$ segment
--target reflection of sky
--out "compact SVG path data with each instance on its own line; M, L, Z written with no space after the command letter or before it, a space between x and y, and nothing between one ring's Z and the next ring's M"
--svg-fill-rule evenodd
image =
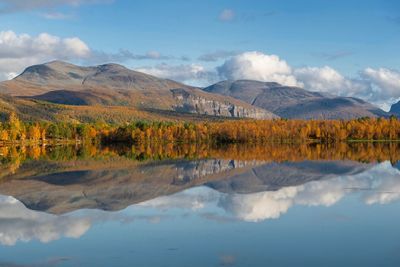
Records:
M324 206L328 207L338 202L346 195L355 191L360 192L362 201L366 204L387 204L400 198L400 171L392 167L388 161L375 166L371 169L357 175L345 176L324 180L310 182L302 185L285 187L275 191L269 191L250 194L223 194L215 192L210 189L194 189L179 193L175 195L158 198L141 204L144 206L157 207L162 209L171 208L189 208L193 210L201 209L209 203L215 203L229 214L240 220L256 222L261 220L278 218L289 210L293 206L297 205L314 206Z
M351 246L360 246L367 251L374 251L375 255L385 254L385 263L399 261L400 242L400 233L397 229L400 222L399 206L396 201L400 198L400 171L392 167L389 162L384 162L360 174L310 182L302 185L283 188L276 191L250 194L224 194L206 187L193 188L171 196L162 197L130 207L120 212L111 212L83 210L61 216L52 215L27 209L23 204L11 197L0 197L0 241L2 245L0 255L0 267L5 262L44 262L64 266L86 265L109 266L112 259L118 261L120 266L130 266L131 259L135 258L136 266L159 266L166 261L171 266L205 266L234 265L263 266L259 260L268 258L273 266L278 265L279 259L288 258L284 253L290 251L312 265L316 261L321 265L328 257L321 249L329 250L333 257L336 249L346 254L341 258L355 260L341 264L357 265L362 262L365 266L380 263L363 254L358 250L352 255L346 253L352 250ZM321 263L315 253L322 253ZM192 264L192 258L198 260L197 265ZM331 243L320 243L323 238ZM333 262L338 263L338 258L331 258ZM258 224L249 224L245 222L258 222ZM355 262L362 257L365 261ZM159 256L153 258L155 252Z

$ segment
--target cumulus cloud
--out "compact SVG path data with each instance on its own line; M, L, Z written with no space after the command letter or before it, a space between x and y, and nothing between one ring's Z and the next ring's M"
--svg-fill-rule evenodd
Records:
M162 78L166 78L197 86L204 86L208 85L213 82L217 81L217 77L215 72L207 70L204 66L197 64L191 64L171 65L163 63L152 67L144 67L138 68L135 70L142 72Z
M361 74L362 77L373 85L374 95L382 99L392 98L396 99L400 98L400 71L392 70L384 68L372 69L374 68L366 68Z
M69 60L86 58L90 56L91 51L85 42L76 37L67 38L63 38L46 33L42 33L36 36L31 36L27 34L17 34L12 31L2 31L0 34L0 78L6 79L15 76L15 73L19 73L27 66L55 59Z
M246 52L235 56L229 59L221 66L217 68L218 74L222 77L230 80L247 79L263 81L277 82L285 85L294 86L301 86L301 85L293 74L292 69L286 62L275 55L269 55L256 51L251 52Z
M293 70L297 80L304 84L304 87L309 90L325 92L343 96L357 97L373 103L387 110L389 109L391 104L397 101L400 97L400 73L399 71L382 68L377 69L367 68L360 72L360 77L351 78L345 77L335 70L327 66L322 67L306 67Z
M231 9L225 9L223 10L222 10L218 17L220 21L230 21L234 19L235 17L235 12Z
M309 90L330 93L342 96L357 96L355 97L363 96L364 99L372 92L370 92L368 83L356 79L352 80L345 77L338 72L334 69L328 66L322 67L309 67L299 68L294 70L294 74L299 81L304 84L304 87Z

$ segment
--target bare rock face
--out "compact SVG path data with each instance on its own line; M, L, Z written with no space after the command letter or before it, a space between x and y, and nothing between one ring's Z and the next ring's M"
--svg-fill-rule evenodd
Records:
M275 114L262 109L250 106L246 107L233 103L229 101L220 101L213 99L208 99L200 95L194 94L184 89L174 89L170 91L174 94L173 95L177 102L175 108L177 111L201 114L207 115L240 118L267 119L271 119L278 118Z

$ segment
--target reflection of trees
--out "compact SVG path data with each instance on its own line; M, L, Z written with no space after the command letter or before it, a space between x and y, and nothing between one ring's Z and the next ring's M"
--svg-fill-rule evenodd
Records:
M91 159L99 160L120 157L136 161L176 159L201 159L210 158L244 160L271 161L279 162L288 161L321 160L350 160L362 162L372 162L391 161L393 164L400 160L400 143L341 143L319 144L279 144L269 143L261 145L251 144L235 144L223 146L219 146L208 144L178 144L144 143L133 146L112 146L102 147L90 144L83 145L57 146L40 146L36 145L26 146L18 146L0 147L0 157L2 176L14 173L20 166L23 162L34 160L45 160L58 162Z

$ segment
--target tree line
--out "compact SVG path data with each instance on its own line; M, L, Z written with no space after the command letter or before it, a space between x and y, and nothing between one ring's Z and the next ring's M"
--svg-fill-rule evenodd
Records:
M400 120L394 117L388 118L364 118L349 120L288 120L284 119L268 120L234 120L214 122L177 122L137 121L133 123L121 125L110 125L105 123L37 122L21 122L13 112L7 121L0 124L0 143L53 143L69 141L113 143L115 142L144 143L242 143L295 142L314 141L328 143L341 141L362 140L400 140Z
M162 142L166 143L171 142L196 143L206 142L221 143L260 143L277 142L281 143L290 142L315 141L328 143L332 142L358 140L400 140L400 120L394 117L386 119L384 118L364 118L349 120L288 120L284 119L272 120L243 120L216 122L202 122L198 123L180 122L175 123L169 122L144 122L140 121L112 129L103 134L102 138L107 142L129 141L135 143Z
M44 143L48 142L55 143L59 143L69 141L90 141L99 138L100 130L103 125L60 122L48 122L44 121L30 122L23 122L17 117L15 113L11 113L7 121L3 123L0 121L0 142L7 143Z

